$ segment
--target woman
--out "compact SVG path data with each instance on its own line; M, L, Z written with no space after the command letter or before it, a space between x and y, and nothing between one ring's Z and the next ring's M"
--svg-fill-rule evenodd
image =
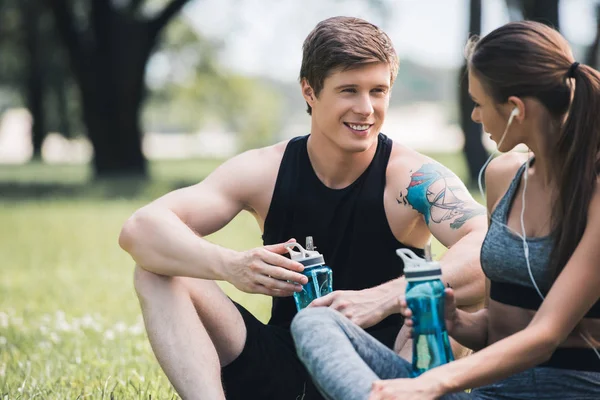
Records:
M471 314L456 309L452 289L447 290L446 324L451 336L462 344L477 351L473 355L431 370L414 379L409 379L410 364L376 342L338 313L325 308L310 308L297 315L292 327L299 355L326 397L333 399L541 399L600 399L600 358L595 348L600 347L600 188L598 184L600 137L600 74L592 68L575 62L567 41L555 30L536 22L514 22L501 27L467 47L470 92L476 104L471 118L482 125L503 153L523 142L534 155L530 158L517 154L506 154L494 160L486 170L487 196L490 225L481 253L481 264L490 282L486 308ZM411 314L402 300L407 325L412 325ZM463 391L468 388L475 388L470 394Z

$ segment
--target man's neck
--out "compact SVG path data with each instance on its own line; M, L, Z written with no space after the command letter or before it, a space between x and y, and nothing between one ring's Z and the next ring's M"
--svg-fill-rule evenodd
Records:
M342 149L323 135L316 134L316 135L311 134L308 141L307 148L309 158L313 168L317 176L325 186L334 189L339 189L347 187L360 177L370 164L375 154L377 147L377 141L367 150L363 152L349 152Z

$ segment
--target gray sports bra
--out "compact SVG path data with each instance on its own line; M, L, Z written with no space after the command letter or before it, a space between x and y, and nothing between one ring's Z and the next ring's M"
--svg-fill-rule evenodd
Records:
M480 258L483 271L491 281L490 294L490 299L506 304L533 310L537 310L541 304L542 300L534 287L529 274L525 258L522 239L506 226L510 210L521 178L525 170L526 164L523 164L518 170L507 191L493 212L487 234L482 246ZM541 237L527 238L529 250L529 258L532 274L542 294L546 295L553 282L553 277L548 265L554 239L550 236ZM600 301L591 308L585 317L600 318Z

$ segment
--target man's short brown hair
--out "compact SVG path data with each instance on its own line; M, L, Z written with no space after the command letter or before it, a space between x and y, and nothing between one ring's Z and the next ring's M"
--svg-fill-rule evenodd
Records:
M391 79L390 81L392 85L398 72L398 58L390 38L378 27L360 18L338 16L321 21L306 38L303 45L303 56L300 74L300 81L305 78L317 97L323 88L324 80L333 70L338 68L345 70L371 63L381 62L388 63L390 67ZM312 109L309 104L307 111L311 115Z

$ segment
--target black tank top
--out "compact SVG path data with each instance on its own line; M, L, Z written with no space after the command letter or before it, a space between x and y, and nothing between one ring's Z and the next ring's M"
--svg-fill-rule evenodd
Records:
M389 226L384 209L384 193L386 182L386 170L393 142L380 132L374 158L360 177L346 188L332 189L325 186L316 175L309 160L307 149L308 136L294 138L288 143L280 166L272 199L264 225L263 241L265 245L284 242L293 237L304 246L306 236L312 236L317 250L324 255L325 263L333 270L333 290L359 290L373 287L397 278L403 274L403 263L394 250L401 248L411 248L418 256L423 256L423 250L405 246L395 238ZM391 348L403 322L400 314L394 314L368 330L372 335ZM288 328L296 312L293 297L280 298L274 297L270 324Z

